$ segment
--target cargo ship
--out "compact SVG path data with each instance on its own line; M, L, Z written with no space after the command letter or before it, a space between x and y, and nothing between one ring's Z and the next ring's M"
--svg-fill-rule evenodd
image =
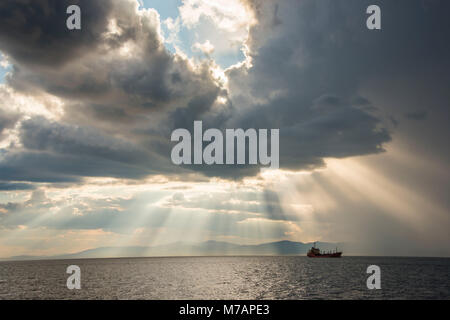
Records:
M314 243L314 246L308 251L307 256L311 258L340 258L342 254L342 252L337 250L337 247L335 251L323 252L320 251L320 249L316 248L316 243Z

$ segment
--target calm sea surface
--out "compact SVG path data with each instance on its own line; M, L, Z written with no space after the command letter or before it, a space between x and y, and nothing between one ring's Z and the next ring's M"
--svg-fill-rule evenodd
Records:
M198 257L97 259L14 262L0 262L0 299L450 299L450 259L438 258L350 257L344 257L340 259L315 259L291 257ZM381 290L368 290L366 286L366 268L374 264L381 268ZM81 269L81 290L68 290L66 286L67 275L66 268L70 265L78 265Z

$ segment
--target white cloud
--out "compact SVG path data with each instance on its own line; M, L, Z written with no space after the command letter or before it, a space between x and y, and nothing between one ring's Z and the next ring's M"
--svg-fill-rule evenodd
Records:
M8 60L7 56L6 56L2 53L0 51L0 67L4 68L5 69L9 67L11 65L9 61Z
M230 32L235 32L244 29L244 30L254 21L252 13L241 1L237 0L219 1L221 0L184 0L182 5L179 9L183 22L186 26L191 27L198 23L201 17L203 16L210 19L221 29Z
M215 48L211 43L209 40L208 40L203 43L196 42L192 47L192 51L202 52L203 53L207 55L209 55L213 53Z
M177 19L171 19L173 18L169 17L162 22L165 27L166 27L168 31L168 35L166 37L165 42L171 44L178 44L180 41L178 35L180 31L181 27L181 22L180 17L175 18Z
M188 29L194 36L196 42L201 43L209 41L214 48L214 57L218 62L221 58L227 61L227 66L240 62L245 58L241 55L245 50L249 34L250 26L256 23L253 11L241 1L237 0L223 1L189 0L185 0L179 9L182 25Z

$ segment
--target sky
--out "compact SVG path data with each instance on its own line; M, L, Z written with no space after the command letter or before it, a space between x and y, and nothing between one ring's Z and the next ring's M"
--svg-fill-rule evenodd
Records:
M367 255L450 256L449 147L450 22L445 15L450 9L449 1L283 0L209 0L158 1L146 0L3 0L0 4L0 234L0 257L70 253L103 246L151 246L177 242L224 241L246 245L280 240L340 242L348 244L346 253ZM256 165L174 165L171 160L171 133L178 128L192 129L194 120L202 120L204 128L280 129L280 169L272 170ZM73 3L81 7L82 30L66 29L66 8ZM366 28L366 7L376 3L381 7L381 31Z

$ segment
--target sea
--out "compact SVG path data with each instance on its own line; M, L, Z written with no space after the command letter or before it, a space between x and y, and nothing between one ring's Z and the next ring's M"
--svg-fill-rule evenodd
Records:
M30 261L8 261L0 262L0 299L67 299L71 300L86 299L166 299L170 300L251 299L273 299L278 300L297 299L450 299L450 258L361 257L350 257L313 259L302 256L264 256L246 257L165 257ZM67 267L76 264L80 269L81 290L69 290L67 286ZM367 273L367 268L372 265L380 267L380 281L381 289L368 290L367 279L372 275Z

